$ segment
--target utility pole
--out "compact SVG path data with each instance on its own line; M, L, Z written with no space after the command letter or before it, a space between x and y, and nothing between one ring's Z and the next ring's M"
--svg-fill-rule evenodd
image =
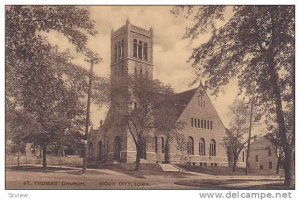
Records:
M82 173L85 173L86 171L87 166L88 148L87 142L88 138L89 125L90 117L90 111L91 95L92 87L93 69L93 65L101 62L101 58L96 55L96 54L89 50L86 54L86 58L85 61L90 63L89 84L88 82L88 94L86 112L85 130L84 139L84 147L83 164Z
M249 166L250 162L249 164L250 149L251 132L252 126L252 118L253 104L253 100L251 100L250 116L250 121L249 132L248 141L247 150L246 165L246 170L245 174L248 175L249 170Z

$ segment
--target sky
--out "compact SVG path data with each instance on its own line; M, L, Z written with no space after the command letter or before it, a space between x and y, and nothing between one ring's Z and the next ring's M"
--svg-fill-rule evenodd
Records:
M204 34L192 42L188 39L182 39L187 26L191 25L191 21L187 20L184 16L175 16L170 13L172 7L168 6L92 6L88 8L90 12L90 17L95 21L96 29L99 33L94 37L90 37L88 43L88 47L97 53L102 57L103 62L93 67L96 73L105 77L110 77L110 35L112 29L116 30L125 24L128 17L132 25L133 24L146 29L153 28L154 34L153 57L154 66L153 71L153 77L161 81L166 84L170 84L174 88L175 92L182 92L198 86L190 84L195 78L195 74L191 65L187 61L194 48L207 41L210 37L209 33ZM208 91L211 100L223 122L226 127L229 125L230 117L229 107L233 102L236 97L238 92L237 81L233 80L228 85L224 87L222 92L217 97L210 95L210 91ZM84 61L83 55L77 54L74 47L70 45L64 36L54 32L50 32L47 36L49 40L63 50L68 48L75 58L74 62L83 66L89 69L89 64ZM91 111L91 117L93 128L99 127L100 120L104 120L107 112L107 107L99 107L92 104ZM229 18L232 13L226 11L225 20Z

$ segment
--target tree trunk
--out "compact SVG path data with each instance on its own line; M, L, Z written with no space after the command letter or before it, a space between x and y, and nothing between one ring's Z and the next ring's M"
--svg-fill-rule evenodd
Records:
M18 145L17 143L18 148L17 159L17 167L20 167L20 148L19 139L18 141Z
M275 59L274 61L275 54L274 45L276 45L275 40L276 42L276 37L277 31L276 33L274 22L275 24L275 18L277 17L274 8L271 12L271 16L272 30L273 35L272 36L272 41L270 45L269 51L267 52L269 69L270 73L270 80L272 88L272 98L275 104L275 109L279 133L280 140L285 154L285 179L284 184L290 188L293 184L293 160L292 149L290 146L294 144L289 144L288 140L287 139L287 133L282 105L281 93L278 82L279 81L279 77L278 73L275 68Z
M292 149L290 147L286 147L287 149L285 153L285 179L284 184L290 188L294 187L293 186L293 174L294 176L293 169L293 156Z
M281 159L282 158L278 157L276 169L276 174L279 174L280 169L280 165Z
M237 165L238 155L234 155L234 159L232 169L233 172L236 172L237 170Z
M138 171L140 170L140 163L141 151L141 147L140 146L142 145L138 144L136 148L137 152L136 153L136 161L135 170Z
M43 145L43 162L42 160L43 169L45 170L47 166L47 158L46 160L47 152L47 145Z

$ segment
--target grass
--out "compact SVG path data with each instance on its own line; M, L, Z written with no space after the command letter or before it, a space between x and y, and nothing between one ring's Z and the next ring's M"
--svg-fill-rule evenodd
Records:
M207 174L214 175L227 175L232 176L241 175L245 175L245 169L243 168L238 168L236 172L232 172L232 168L228 167L224 167L220 166L216 167L204 167L188 165L176 165L179 167L185 170L194 172ZM272 175L276 175L276 173L274 171L265 169L264 170L260 170L250 169L248 175L266 175L264 176Z
M175 184L180 185L188 186L201 189L214 189L218 190L223 189L229 190L227 189L233 190L231 189L256 190L286 190L295 189L293 188L287 188L289 187L283 185L283 183L270 183L258 185L240 186L234 186L229 184L236 183L241 183L252 182L249 180L222 180L202 179L198 179L196 180L184 180L175 182ZM258 180L254 180L252 181L256 181ZM225 185L228 184L230 185Z
M158 164L154 163L141 163L141 166L139 171L135 171L135 164L133 163L121 163L117 164L104 164L96 166L93 167L103 169L109 169L114 171L132 176L136 178L146 179L146 176L157 175L173 178L184 178L190 175L182 172L164 172Z

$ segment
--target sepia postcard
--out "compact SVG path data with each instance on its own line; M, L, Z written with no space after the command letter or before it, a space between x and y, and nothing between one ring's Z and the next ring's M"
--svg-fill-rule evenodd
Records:
M163 6L157 5L139 6L119 5L115 6L59 5L5 5L5 190L12 190L211 190L295 190L295 5L209 5ZM289 198L290 193L282 191L272 194L274 198ZM209 198L205 192L199 198ZM18 198L15 193L9 198Z

